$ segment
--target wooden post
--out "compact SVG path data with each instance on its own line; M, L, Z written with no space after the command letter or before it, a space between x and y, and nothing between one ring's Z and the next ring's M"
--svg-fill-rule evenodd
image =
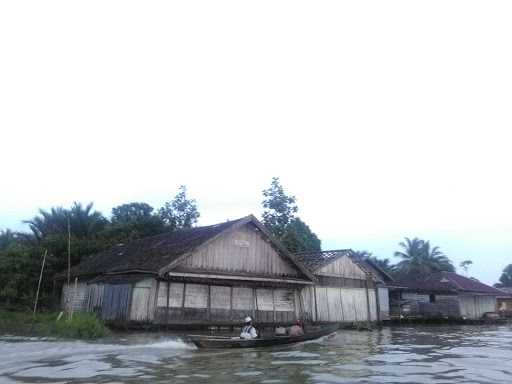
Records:
M35 301L33 311L33 315L35 318L37 308L38 300L42 278L44 268L45 264L46 254L47 256L47 251L45 248L45 251L43 255L42 267L41 268L38 284L37 289Z
M229 319L231 324L233 324L233 286L230 286L230 308ZM233 326L231 326L231 331L233 331Z
M367 276L367 278L365 281L365 286L367 306L367 317L368 327L371 327L371 313L370 309L369 292L369 286L368 282L369 276Z
M277 318L276 314L275 301L275 291L272 287L272 295L273 311L273 321L275 326L276 320L276 316Z
M73 296L71 302L70 316L70 320L72 320L73 314L74 311L73 304L76 298L77 287L78 281L78 277L75 277L74 286Z
M257 298L257 293L256 288L253 288L253 317L254 321L256 321L256 317L258 305Z
M376 313L377 321L380 325L381 320L380 315L380 306L379 289L376 283L375 288L376 306Z
M211 320L211 286L212 285L208 284L207 303L207 319L209 323Z
M183 287L182 305L182 315L181 313L182 320L185 320L185 307L186 289L186 283L182 283L184 284Z
M315 322L318 322L318 313L317 302L317 298L316 285L313 286L314 297L315 315Z
M167 296L166 301L166 309L165 320L166 328L168 331L169 315L170 307L169 309L170 299L170 283L168 280L166 283L167 290L166 295Z
M330 322L330 315L329 298L329 288L325 288L326 298L327 315L327 321Z
M68 238L68 247L67 251L68 261L67 280L68 287L69 289L70 279L71 259L70 252L70 222L69 215L68 213L67 220Z
M230 286L230 310L229 319L232 324L233 321L233 286Z
M342 296L343 298L342 292L342 288L339 287L338 290L340 298L340 304L342 317L341 321L344 322L345 320L345 316L343 306L343 301Z

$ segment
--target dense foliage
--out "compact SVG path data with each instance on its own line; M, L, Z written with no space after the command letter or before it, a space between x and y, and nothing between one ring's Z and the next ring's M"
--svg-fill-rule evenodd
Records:
M118 243L182 228L189 228L196 224L199 214L195 201L187 198L185 187L181 187L177 195L157 211L147 203L137 202L123 204L113 208L110 219L94 209L92 203L85 205L74 203L70 208L54 207L49 210L39 210L38 214L25 222L30 228L31 233L20 233L9 230L0 231L0 305L28 309L33 303L41 266L44 250L49 251L46 259L44 275L52 277L59 273L65 273L68 265L68 246L72 266L78 263L83 257L95 253ZM51 278L44 278L41 286L40 303L44 308L52 305L53 282Z
M506 287L512 287L512 264L508 264L504 269L499 279L499 283L498 283L494 285L499 288Z
M262 203L264 210L262 217L263 223L276 238L281 241L286 248L293 253L305 251L317 251L321 250L321 242L314 232L313 233L307 224L298 217L295 216L298 210L295 196L287 196L278 178L274 177L269 188L263 191L264 199Z

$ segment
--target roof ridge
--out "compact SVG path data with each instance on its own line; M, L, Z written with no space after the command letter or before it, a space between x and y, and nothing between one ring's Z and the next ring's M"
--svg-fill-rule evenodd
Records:
M346 249L327 250L315 251L303 251L294 253L295 255L310 254L330 253L341 252L351 252L352 250L348 248Z
M123 245L137 243L141 241L151 239L155 239L162 236L171 235L181 233L189 232L195 230L213 228L228 224L233 224L236 222L246 219L253 215L249 215L238 219L230 220L220 223L212 224L208 225L198 226L187 228L182 228L176 229L171 231L167 230L163 232L131 240L121 242L119 243ZM115 244L108 248L119 246L119 244Z

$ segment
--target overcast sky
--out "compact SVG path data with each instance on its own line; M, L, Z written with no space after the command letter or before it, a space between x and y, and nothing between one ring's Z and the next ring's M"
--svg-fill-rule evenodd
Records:
M512 262L512 138L512 3L508 1L353 1L229 1L141 2L103 0L82 2L16 1L0 3L0 228L24 229L20 221L34 215L37 208L91 201L107 215L113 205L142 200L156 207L172 197L183 183L199 204L202 225L261 212L261 190L268 186L272 176L279 176L288 193L297 196L301 216L322 239L324 248L366 249L381 257L391 257L403 236L428 238L457 263L468 258L474 261L470 274L488 283L496 282L504 266Z

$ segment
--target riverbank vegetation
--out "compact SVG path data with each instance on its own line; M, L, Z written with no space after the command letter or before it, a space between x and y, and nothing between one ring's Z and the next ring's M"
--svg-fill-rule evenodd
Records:
M38 214L24 222L29 228L31 232L20 232L9 230L0 230L0 308L20 307L29 310L33 305L41 269L43 254L47 252L38 305L44 310L58 309L59 284L54 285L54 278L58 276L65 280L68 266L68 256L71 267L78 264L82 259L112 246L145 237L192 227L196 225L200 214L195 200L188 197L186 187L182 185L176 195L157 209L144 202L133 202L119 205L113 208L109 217L94 209L93 203L85 204L76 202L69 208L53 207L48 210L39 209ZM269 188L263 191L263 221L272 234L278 238L290 251L321 250L320 240L296 214L298 210L294 196L286 195L279 179L274 178Z
M58 309L59 285L54 284L55 276L65 278L69 260L72 267L84 258L115 245L148 236L190 228L196 225L200 214L195 200L188 197L186 186L181 186L177 194L157 209L144 202L133 202L119 205L113 208L109 217L93 208L93 203L85 204L76 202L69 208L53 207L48 210L39 209L38 214L23 222L29 226L30 232L19 232L6 229L0 231L0 308L21 307L28 311L33 305L41 269L43 254L47 252L38 305L44 310ZM295 196L287 194L278 178L273 178L268 188L262 191L262 222L275 237L292 253L321 250L321 241L311 229L298 215L298 208ZM434 272L455 270L453 263L436 247L426 240L405 238L394 255L400 260L394 265L388 259L378 258L366 251L355 252L361 257L369 259L395 277L401 279L420 278ZM502 285L512 284L512 265L500 279ZM464 269L466 273L471 261L465 261Z
M107 336L108 330L104 324L93 314L89 313L74 313L71 319L66 318L66 315L59 317L59 313L39 313L34 316L31 312L0 310L0 334L8 334L26 336L51 337L82 339L92 339Z

